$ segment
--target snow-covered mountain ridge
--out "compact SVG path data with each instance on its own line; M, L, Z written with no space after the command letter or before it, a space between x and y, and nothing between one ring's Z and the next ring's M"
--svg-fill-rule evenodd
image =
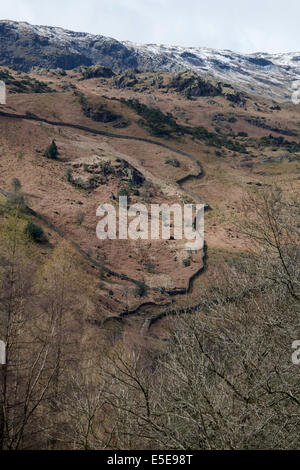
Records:
M300 53L288 53L272 54L260 52L253 54L242 54L226 50L218 50L201 47L187 47L152 44L141 45L126 41L118 41L112 38L86 33L74 32L60 28L45 26L34 26L27 23L5 20L0 22L0 64L13 66L22 70L27 71L33 66L71 69L80 65L87 65L100 64L118 71L130 68L137 68L142 71L177 71L185 69L195 70L201 76L228 83L245 92L259 95L278 101L296 101L300 84Z

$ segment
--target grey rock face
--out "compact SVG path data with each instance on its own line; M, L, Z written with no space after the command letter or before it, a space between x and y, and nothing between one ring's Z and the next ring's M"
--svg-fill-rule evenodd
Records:
M133 52L124 45L118 41L110 38L82 33L77 33L59 28L32 26L26 23L20 23L9 21L2 21L0 24L0 63L3 65L13 66L22 71L28 71L34 66L49 68L61 68L69 70L81 65L89 66L94 65L100 65L117 70L124 70L128 68L137 66L137 62Z

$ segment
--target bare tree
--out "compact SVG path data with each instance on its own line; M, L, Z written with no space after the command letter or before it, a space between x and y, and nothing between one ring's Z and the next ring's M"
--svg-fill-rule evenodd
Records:
M35 442L35 432L31 426L34 420L38 427L38 409L42 406L50 386L53 376L48 367L48 361L51 343L47 337L40 335L40 325L43 320L38 312L34 307L34 293L32 281L35 268L33 255L28 241L24 235L22 223L19 218L19 213L17 209L12 214L6 226L1 229L0 294L0 334L6 345L6 362L3 372L1 392L2 423L0 439L0 449L19 449L26 438L26 432L30 432L32 442Z
M108 394L108 399L118 416L122 416L117 437L121 447L175 449L299 449L300 409L300 370L291 361L292 341L299 338L299 277L300 258L298 222L300 213L298 199L286 201L280 192L276 191L248 201L246 217L243 221L243 234L247 236L252 250L234 259L211 277L210 287L201 289L198 312L174 317L167 344L146 369L143 364L145 354L141 351L114 356L114 360L107 373L115 380Z

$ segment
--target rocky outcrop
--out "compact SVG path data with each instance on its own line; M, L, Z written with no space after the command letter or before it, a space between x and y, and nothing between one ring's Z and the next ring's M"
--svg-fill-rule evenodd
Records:
M145 181L144 176L135 168L126 161L119 158L114 160L109 160L90 165L81 163L81 164L73 163L72 169L68 169L65 175L68 182L78 188L91 191L99 187L99 186L107 184L110 177L118 177L118 179L131 185L131 187L140 187ZM73 168L76 172L77 176L73 177Z
M83 79L100 78L110 78L114 76L116 74L109 68L98 65L94 65L96 66L85 67L81 67L81 71Z
M127 71L117 76L114 80L114 85L118 88L122 89L123 88L131 88L138 83L138 80L134 72L130 70Z
M222 93L228 101L229 101L237 105L242 107L246 104L246 100L244 95L242 93L238 92L230 85L223 85L222 88Z
M211 97L217 96L221 94L221 88L219 84L214 85L210 82L201 78L195 72L189 71L184 71L174 75L171 79L169 83L169 87L174 89L178 92L184 93L186 97L200 97L204 96Z
M186 70L175 75L171 79L169 85L170 88L174 88L176 91L184 93L188 97L195 96L217 96L221 94L221 88L219 84L214 85L210 82L201 78L194 72Z

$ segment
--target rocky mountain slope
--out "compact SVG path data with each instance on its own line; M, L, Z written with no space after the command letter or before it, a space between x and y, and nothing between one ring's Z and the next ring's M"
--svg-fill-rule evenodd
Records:
M32 222L42 226L49 243L35 246L41 257L47 259L53 249L65 242L75 249L95 285L93 296L96 300L96 313L88 311L87 320L91 325L105 325L113 334L119 334L119 329L134 330L139 337L160 331L160 320L186 308L187 300L190 309L199 307L199 292L211 273L219 277L220 262L245 254L245 238L234 228L241 216L244 197L279 187L290 195L300 186L300 158L299 105L281 104L237 91L233 87L199 77L195 71L171 72L140 72L128 70L117 73L101 66L78 67L69 71L42 68L23 73L3 65L0 69L0 79L5 81L7 92L6 105L0 105L0 227L7 215L5 198L9 199L15 186L20 187L27 207L24 222ZM99 240L95 234L99 219L95 214L100 203L117 204L119 195L128 195L131 204L186 204L202 202L206 203L205 230L206 249L187 253L184 240L176 240L172 234L168 240ZM53 139L58 152L53 154Z
M81 65L90 65L99 64L117 71L121 71L130 68L137 68L142 71L176 71L186 69L194 70L200 75L232 84L237 88L244 91L282 102L290 102L297 92L297 84L300 74L300 53L273 54L259 53L245 55L226 50L217 50L205 48L191 48L151 44L141 45L126 41L122 42L99 35L71 31L60 28L44 26L34 26L24 22L16 22L5 20L0 22L0 65L8 65L27 72L34 66L50 68L61 68L69 70Z

